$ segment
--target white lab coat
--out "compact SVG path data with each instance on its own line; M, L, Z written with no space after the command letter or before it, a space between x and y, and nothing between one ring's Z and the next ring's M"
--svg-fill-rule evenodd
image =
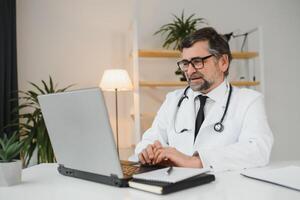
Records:
M198 153L202 162L204 167L210 167L214 171L235 170L266 165L269 161L273 140L273 136L268 124L264 106L263 97L259 92L245 88L241 89L233 87L230 103L226 116L223 122L224 128L223 132L214 132L214 124L220 121L224 111L228 94L224 94L222 101L216 102L211 108L202 125L194 143L194 135L196 112L195 113L194 96L195 94L190 88L187 93L188 99L184 99L179 109L176 108L179 100L183 94L183 89L177 90L168 94L164 102L158 112L150 129L145 132L141 141L137 146L134 153L137 155L149 144L153 144L154 140L159 140L163 146L167 146L174 147L181 152L187 155L191 156ZM176 132L186 128L190 130L179 134L174 131L174 116L177 111L176 124Z

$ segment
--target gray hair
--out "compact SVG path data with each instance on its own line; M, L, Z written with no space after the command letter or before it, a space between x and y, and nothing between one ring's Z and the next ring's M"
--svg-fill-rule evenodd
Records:
M232 59L232 56L228 42L224 37L223 35L218 34L216 30L214 28L210 27L205 27L194 32L182 40L181 44L179 47L179 51L180 49L181 53L184 48L188 48L194 45L196 42L201 41L208 41L209 47L208 51L218 59L224 55L228 55L228 67L226 71L224 73L225 76L227 76L229 72L229 66Z

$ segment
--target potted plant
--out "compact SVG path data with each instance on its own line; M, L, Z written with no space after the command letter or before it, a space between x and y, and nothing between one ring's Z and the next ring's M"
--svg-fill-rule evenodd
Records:
M163 48L169 48L172 44L174 50L178 50L182 40L187 36L197 30L201 24L207 25L208 24L206 19L204 18L195 18L195 14L192 14L186 18L185 18L184 14L184 10L183 10L180 17L177 16L173 14L174 18L172 22L164 25L160 27L160 29L153 34L155 35L160 34L164 35L167 34L163 44ZM175 72L176 75L182 75L181 79L182 81L186 81L186 79L184 75L181 71L179 67Z
M39 95L62 92L66 91L69 88L74 85L70 85L66 87L61 89L57 89L57 85L54 85L51 76L49 76L49 81L48 85L44 80L41 81L43 86L41 87L34 83L28 82L33 86L33 90L24 91L20 91L21 95L20 99L22 103L18 107L15 112L19 112L19 123L15 124L18 128L21 136L24 141L24 147L21 153L23 160L25 168L29 163L32 157L35 150L37 151L37 163L51 163L56 162L55 156L53 150L48 133L40 107L37 97Z
M5 134L3 134L3 138L0 138L0 186L8 186L18 184L21 182L22 164L23 163L19 160L14 159L19 155L24 143L24 141L19 140L19 136L16 132L10 137L9 137Z

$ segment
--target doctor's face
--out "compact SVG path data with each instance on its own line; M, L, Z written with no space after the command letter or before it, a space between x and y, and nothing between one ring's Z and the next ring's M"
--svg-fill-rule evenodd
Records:
M224 81L224 73L228 67L228 59L224 56L218 59L214 56L209 56L213 54L208 51L209 47L208 41L199 41L188 48L183 48L182 53L182 61L192 61L194 65L194 68L191 63L186 62L186 70L184 71L188 80L190 86L193 91L199 91L205 94L209 92L215 88L219 85ZM204 58L201 63L201 59L197 60L197 57Z

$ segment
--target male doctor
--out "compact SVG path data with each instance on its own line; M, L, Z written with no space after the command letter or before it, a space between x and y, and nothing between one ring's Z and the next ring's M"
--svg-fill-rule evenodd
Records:
M145 132L141 141L134 150L142 164L166 164L183 167L192 167L196 168L209 167L214 171L235 170L266 165L269 161L273 140L273 136L268 124L264 106L263 95L256 91L243 88L232 87L226 79L232 57L228 42L211 27L206 27L197 31L183 40L180 48L182 60L177 63L180 68L185 74L187 78L189 86L185 89L176 90L168 94L164 102L158 112L150 129Z

